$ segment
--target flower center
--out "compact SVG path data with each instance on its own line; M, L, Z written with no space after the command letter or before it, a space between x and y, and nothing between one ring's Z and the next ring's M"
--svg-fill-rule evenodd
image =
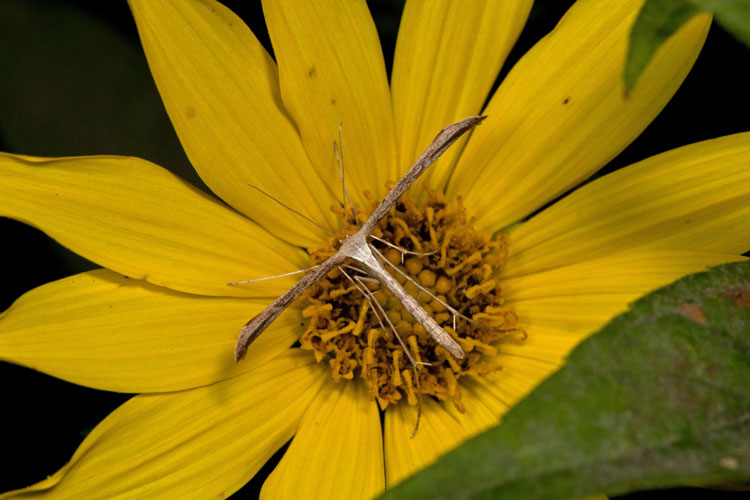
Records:
M467 355L459 361L432 338L423 326L391 295L375 280L367 276L354 261L333 270L303 294L303 315L309 323L300 340L301 349L312 350L318 362L327 359L334 379L363 379L369 388L370 397L377 400L383 409L404 399L415 406L422 394L453 402L457 409L464 412L458 380L467 375L482 376L502 368L494 360L496 350L492 343L510 334L523 334L512 311L502 306L502 290L496 278L507 254L503 234L492 238L477 233L467 218L460 198L448 204L442 194L427 188L427 200L421 205L405 194L372 233L371 243L385 261L384 266L458 344ZM345 227L323 247L309 251L314 265L335 254L344 238L358 229L350 213ZM358 210L357 218L364 222L368 214ZM378 204L369 197L372 211ZM337 207L342 218L345 211Z

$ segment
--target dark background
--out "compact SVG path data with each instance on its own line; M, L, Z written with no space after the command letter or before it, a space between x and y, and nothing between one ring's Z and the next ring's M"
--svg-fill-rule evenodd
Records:
M0 150L43 156L110 154L139 156L166 167L205 189L186 159L157 94L125 0L0 0ZM3 466L0 473L0 491L27 486L53 473L68 460L88 431L131 395L102 392L70 384L22 367L0 362L0 417ZM715 24L695 67L667 107L632 145L606 167L609 171L669 149L705 139L750 130L750 77L746 74L750 63L750 52ZM63 248L35 229L0 217L0 261L1 265L0 310L4 310L21 294L44 283L97 267ZM536 41L552 29L572 1L541 0L536 3L529 20L501 75ZM403 0L369 1L381 38L389 73ZM632 494L622 498L633 500L681 498L739 498L742 493L685 488ZM263 43L270 49L258 1L225 1L250 27ZM236 497L255 498L264 478L282 454L278 454Z

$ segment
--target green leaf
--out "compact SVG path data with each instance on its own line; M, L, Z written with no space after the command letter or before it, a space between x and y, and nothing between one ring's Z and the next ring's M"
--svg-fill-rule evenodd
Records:
M433 465L385 493L383 499L408 498L576 499L599 493L614 495L641 489L659 488L685 484L694 486L741 482L750 478L750 262L719 266L707 272L689 276L636 302L630 310L575 348L565 365L507 413L500 424L443 456Z
M661 45L671 35L693 16L701 12L684 0L648 0L641 10L631 31L624 73L625 86L626 92L630 92L634 86L638 78Z
M693 16L704 11L712 12L717 22L746 46L750 46L750 0L647 0L637 18L632 30L625 67L624 76L626 93L633 88L638 78L661 44Z

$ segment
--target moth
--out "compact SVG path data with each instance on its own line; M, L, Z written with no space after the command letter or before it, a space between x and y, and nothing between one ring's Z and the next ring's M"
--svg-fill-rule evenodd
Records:
M325 261L315 266L298 282L245 324L240 333L235 348L235 361L241 360L254 340L296 299L307 289L333 269L344 264L347 259L352 259L358 263L373 277L382 284L425 329L436 341L458 359L463 359L466 355L461 347L419 304L384 267L379 257L379 253L367 240L378 224L402 195L418 178L433 163L462 135L481 123L487 116L472 116L449 125L442 129L414 164L394 186L362 225L358 231L342 240L339 250Z

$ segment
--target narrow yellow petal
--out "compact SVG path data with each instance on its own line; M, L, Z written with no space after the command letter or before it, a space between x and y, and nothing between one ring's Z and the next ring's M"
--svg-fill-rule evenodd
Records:
M429 398L423 398L422 413L417 433L411 438L417 418L417 408L404 404L390 405L385 413L384 434L386 485L390 488L418 470L434 462L439 456L467 438L467 431L439 404Z
M220 298L192 295L161 288L140 280L133 280L107 270L96 270L46 284L25 294L0 316L0 359L23 365L71 382L99 389L124 392L165 392L206 385L247 371L282 353L298 339L300 318L297 309L288 309L250 348L246 359L239 363L234 361L234 343L243 324L267 305L268 299Z
M506 305L514 309L528 337L524 341L506 340L497 345L501 365L503 355L521 356L551 363L561 363L571 349L588 336L599 330L617 315L626 311L631 303L647 293L666 285L688 274L703 271L712 266L724 263L745 260L745 258L734 254L681 251L627 251L615 255L528 275L504 280Z
M334 228L338 222L328 208L335 201L306 156L298 132L281 104L276 65L243 21L224 6L212 0L129 0L151 70L170 118L190 160L203 180L222 199L278 236L300 246L319 246L325 234L311 224L283 209L248 185L254 185L321 224Z
M109 415L87 436L68 464L51 478L29 487L2 495L1 499L39 497L59 499L104 498L226 498L248 481L278 448L291 438L302 416L324 380L324 373L308 354L295 352L265 364L248 373L207 386L180 392L136 396Z
M538 316L519 320L519 324L524 328L526 336L523 340L509 338L495 345L499 355L493 363L502 367L505 363L505 356L511 356L531 359L552 366L559 366L572 349L591 334L598 330L590 325L604 324L612 318L603 315L594 319L599 321L583 321L573 324L562 321L557 323L551 318ZM543 306L532 303L522 311L533 316ZM574 304L572 310L577 311Z
M468 437L478 434L499 423L501 416L509 409L509 405L498 399L496 395L483 384L479 383L471 376L461 380L461 403L466 408L464 412L459 411L456 406L448 402L443 403L444 407L453 417L467 432Z
M750 151L750 133L743 133L697 143L660 154L598 179L579 189L518 227L510 236L510 256L504 269L506 277L524 275L630 250L691 250L699 252L723 252L740 254L750 248Z
M523 27L531 7L532 0L493 1L489 0L467 2L410 0L406 3L399 27L391 81L395 123L402 171L408 168L444 126L479 112L507 56ZM442 191L467 135L451 148L424 174L434 188Z
M473 382L508 408L510 408L529 393L545 379L560 367L562 363L550 363L520 356L498 355L496 362L502 366L502 370L483 377L476 378ZM490 400L489 396L484 399Z
M370 400L364 384L347 382L337 383L328 380L305 414L289 448L276 468L263 485L260 497L272 499L297 499L301 498L334 499L371 499L384 489L384 479L383 448L380 419L376 403Z
M596 0L579 0L566 14L555 29L524 56L508 75L484 112L488 117L484 124L475 130L453 173L448 189L449 196L462 195L473 202L469 208L477 219L476 227L480 230L495 230L517 221L582 181L605 164L637 137L666 104L684 79L700 51L710 23L710 15L699 15L692 19L661 47L631 93L625 96L622 80L622 71L630 30L643 0L626 0L615 2Z
M363 190L370 190L378 199L385 194L385 182L398 180L391 100L382 52L375 27L364 0L295 1L263 0L263 7L278 66L283 101L299 129L306 150L312 162L333 192L340 192L341 179L337 171L333 145L341 125L347 190L355 203L364 204Z
M592 292L593 293L554 297L545 297L520 301L509 304L519 316L519 325L529 330L528 336L533 338L533 329L541 326L546 328L551 327L571 333L576 332L578 340L582 340L586 336L594 333L617 315L627 310L628 305L640 296L635 293L611 293L603 294ZM500 343L497 352L506 352L506 347L510 350L514 343ZM524 349L525 345L521 343L516 351L521 356L532 355ZM564 352L559 355L564 358Z
M681 252L630 252L594 261L509 280L508 304L519 315L519 323L529 336L523 341L506 340L498 344L498 364L505 366L509 356L529 359L560 365L566 356L578 343L597 331L618 314L625 312L630 304L644 294L692 272L699 272L712 265L744 259L736 255Z
M141 159L121 157L85 157L50 159L23 157L0 153L0 189L3 198L0 214L37 227L68 248L94 262L122 274L176 290L199 294L226 296L272 296L281 293L295 281L294 277L258 282L248 286L228 286L228 282L274 275L310 266L304 254L162 168Z
M630 250L593 260L578 263L545 271L503 280L504 295L506 302L511 303L548 297L558 297L577 296L585 294L632 294L636 297L668 284L688 274L702 271L719 264L744 260L740 255L732 254L691 251L643 250L645 251Z

